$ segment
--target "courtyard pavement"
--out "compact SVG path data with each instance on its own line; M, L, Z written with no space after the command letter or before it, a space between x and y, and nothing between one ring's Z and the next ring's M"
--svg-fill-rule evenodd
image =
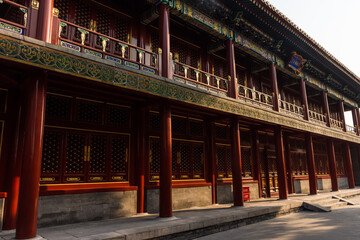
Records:
M338 192L322 193L313 196L295 194L290 196L289 200L261 199L245 203L245 207L233 207L229 205L214 205L203 208L195 208L174 212L175 219L159 219L156 214L143 214L128 218L122 218L79 223L38 229L38 235L45 239L54 240L66 240L123 239L147 239L151 238L170 239L191 239L195 236L201 236L241 226L244 226L230 231L223 232L224 236L215 234L201 239L308 239L313 236L313 239L322 239L322 233L327 232L333 233L334 238L325 237L328 239L360 239L360 206L348 206L330 213L322 213L302 212L259 223L257 222L298 211L304 201L319 199L335 195L342 197L360 196L360 188L352 189L345 189ZM14 231L2 231L0 235L0 239L12 239L15 235ZM289 230L288 234L283 231ZM340 232L334 235L339 230Z

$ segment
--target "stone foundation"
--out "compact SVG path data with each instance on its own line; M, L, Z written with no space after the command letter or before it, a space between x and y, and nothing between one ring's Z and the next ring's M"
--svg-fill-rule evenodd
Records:
M308 194L310 193L309 186L309 180L305 179L294 179L293 182L294 188L294 192L297 193L304 193Z
M338 183L339 190L340 189L344 189L349 188L348 181L347 177L339 177L338 179L337 177Z
M317 189L320 190L332 190L332 188L331 179L329 178L317 178Z
M122 191L118 192L103 192L79 194L60 195L48 196L40 196L39 200L38 219L38 227L65 224L86 221L99 220L120 217L131 216L137 213L137 191Z
M216 191L217 203L222 204L233 203L233 185L231 184L225 184L221 185L218 185ZM259 199L259 196L258 183L248 183L244 182L243 185L243 187L249 187L250 193L250 201L255 199Z
M184 209L194 207L198 207L207 206L212 204L212 197L211 186L205 186L203 187L197 187L175 188L172 189L172 204L173 210ZM148 213L158 213L159 209L159 189L147 189L146 192L146 209Z

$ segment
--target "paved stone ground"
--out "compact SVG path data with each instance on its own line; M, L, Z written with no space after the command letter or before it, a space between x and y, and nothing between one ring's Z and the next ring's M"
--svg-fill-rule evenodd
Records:
M294 214L261 223L258 221L262 221L299 210L303 202L318 199L327 198L333 195L337 195L342 197L360 195L360 188L349 190L344 190L334 193L322 193L314 196L302 195L291 195L288 200L262 199L245 203L245 207L231 207L231 205L214 205L202 208L179 211L173 213L178 219L166 220L158 218L156 214L146 214L133 217L80 223L38 229L38 235L48 240L72 240L121 239L125 240L154 238L163 239L177 239L188 240L196 237L227 230L233 228L238 229L225 232L223 236L214 234L202 239L249 239L305 239L311 237L315 239L360 239L360 206L348 207L328 213L322 213L302 212L298 214ZM0 235L1 240L14 238L14 232L2 231ZM333 238L321 238L324 232L331 233L330 237L337 236ZM360 196L353 200L360 202ZM244 226L251 223L257 223L252 225ZM304 229L309 229L308 233ZM305 219L299 221L299 218Z
M234 239L241 240L265 240L269 239L286 240L351 240L360 239L360 205L349 205L348 206L333 210L329 213L304 211L283 216L255 224L249 225L234 229L199 238L197 240ZM360 204L360 196L347 199L355 203Z

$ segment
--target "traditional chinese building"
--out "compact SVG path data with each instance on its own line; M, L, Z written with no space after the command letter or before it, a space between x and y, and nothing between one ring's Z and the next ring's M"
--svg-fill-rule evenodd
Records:
M129 1L101 0L0 0L0 131L1 135L0 182L0 200L4 203L3 230L16 229L16 239L26 239L36 237L36 227L127 216L145 212L159 213L160 217L172 217L172 210L220 203L232 203L236 206L243 206L243 201L272 197L283 199L294 193L316 194L318 190L336 191L340 188L355 188L355 180L360 184L359 153L360 134L359 127L360 79L283 15L263 0L135 0ZM345 111L352 113L353 123L345 122Z

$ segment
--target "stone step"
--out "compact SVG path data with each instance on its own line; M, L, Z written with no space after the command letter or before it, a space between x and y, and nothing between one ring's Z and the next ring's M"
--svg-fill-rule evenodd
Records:
M347 203L345 202L337 202L339 203L335 203L328 205L323 206L326 207L330 208L330 210L332 210L342 207L347 206Z
M307 210L315 212L329 212L331 211L330 207L321 206L321 205L315 203L303 202L303 203L302 207Z
M329 198L330 199L320 200L322 201L311 202L322 206L326 206L340 202L340 200L339 199L335 199Z

